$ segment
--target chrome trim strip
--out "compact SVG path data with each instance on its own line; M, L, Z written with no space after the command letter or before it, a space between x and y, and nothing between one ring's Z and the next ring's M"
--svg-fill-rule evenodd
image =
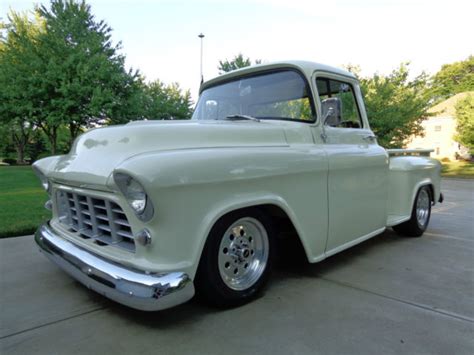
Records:
M77 280L89 288L117 302L136 309L147 311L154 311L169 308L185 302L194 296L194 285L188 275L182 272L160 273L147 273L129 268L112 262L91 253L62 238L46 223L39 227L35 235L35 240L44 254L53 262Z

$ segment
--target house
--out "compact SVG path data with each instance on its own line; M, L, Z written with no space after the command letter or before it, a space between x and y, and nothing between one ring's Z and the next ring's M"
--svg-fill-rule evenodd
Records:
M466 148L454 140L456 129L455 106L458 101L465 98L468 95L474 95L474 91L457 94L429 109L429 112L435 115L425 120L422 124L424 131L424 136L415 136L410 139L406 146L407 149L415 149L419 148L428 149L434 149L434 153L431 153L431 157L439 159L447 158L451 160L455 160L460 156L465 157L470 154Z

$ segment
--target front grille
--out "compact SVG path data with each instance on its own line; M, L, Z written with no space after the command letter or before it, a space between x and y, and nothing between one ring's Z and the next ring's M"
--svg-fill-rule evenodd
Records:
M59 220L62 224L68 227L70 231L85 239L93 239L97 245L114 245L133 252L135 251L135 246L131 228L127 218L121 207L115 203L111 201L67 191L59 190L57 193Z

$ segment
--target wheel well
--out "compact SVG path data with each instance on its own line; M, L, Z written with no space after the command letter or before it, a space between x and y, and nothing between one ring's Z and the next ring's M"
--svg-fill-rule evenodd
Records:
M435 203L434 188L432 184L428 184L423 186L427 186L429 188L430 196L431 200L433 204Z
M279 206L271 204L265 204L261 205L255 205L232 211L233 212L240 210L250 208L257 208L268 216L272 221L275 233L275 238L277 242L277 249L278 259L282 258L281 251L285 250L285 255L291 255L295 258L308 260L307 255L301 242L300 237L293 223L285 211Z

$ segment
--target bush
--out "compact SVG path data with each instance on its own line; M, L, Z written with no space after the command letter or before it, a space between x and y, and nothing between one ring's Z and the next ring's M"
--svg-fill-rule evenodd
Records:
M441 162L445 163L449 163L451 160L449 158L445 157L446 158L442 158L441 161Z
M16 159L9 158L5 158L4 160L3 158L3 162L8 164L11 165L16 165L17 162Z

